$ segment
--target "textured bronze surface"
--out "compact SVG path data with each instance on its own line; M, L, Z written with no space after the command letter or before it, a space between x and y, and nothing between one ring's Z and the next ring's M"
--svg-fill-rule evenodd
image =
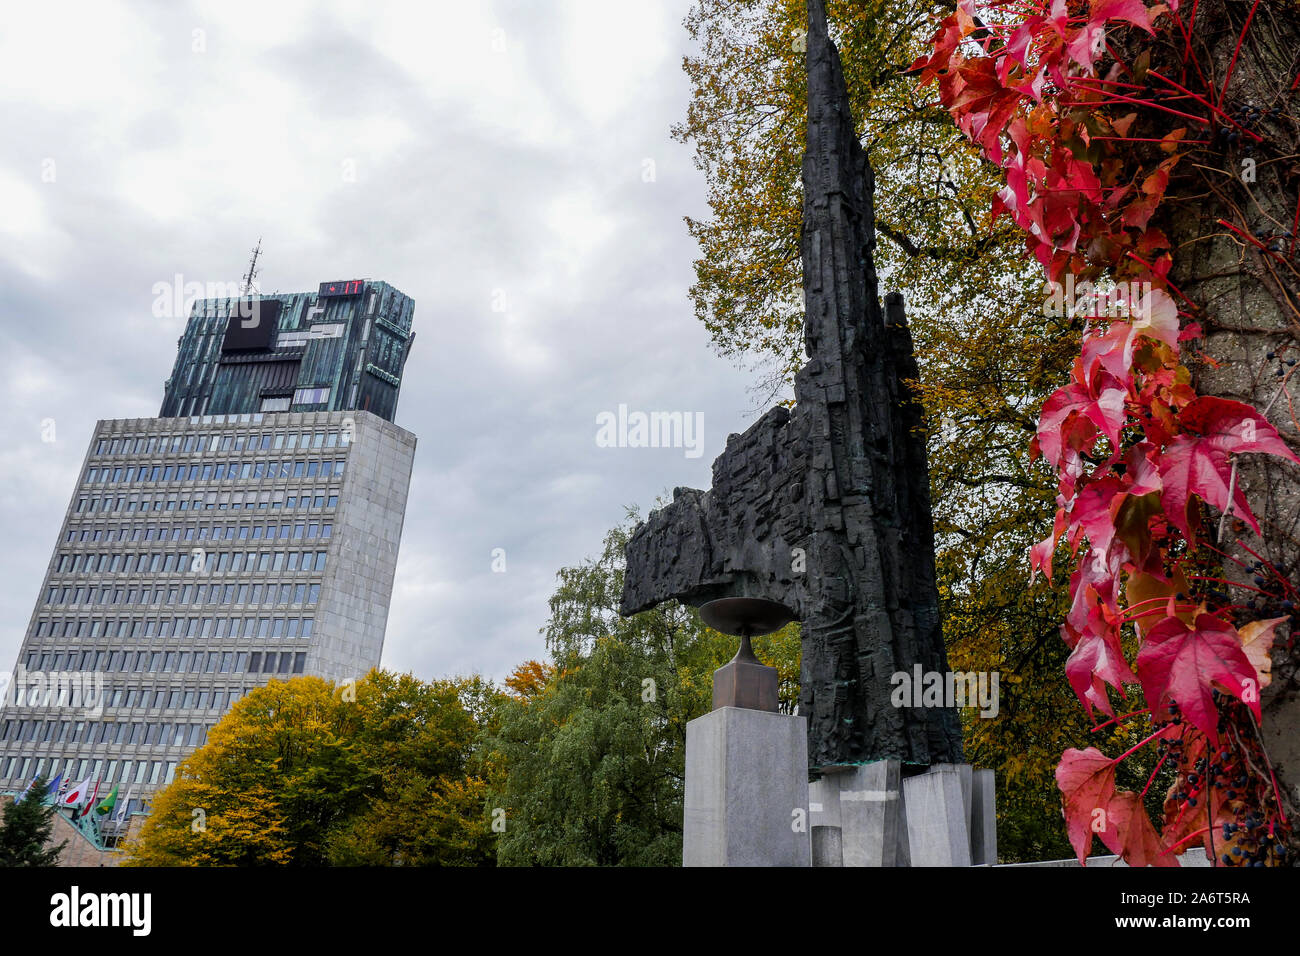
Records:
M795 375L796 406L773 408L743 434L729 436L725 451L714 463L711 491L676 488L672 504L651 514L629 539L622 612L629 615L674 597L694 606L725 597L765 598L789 606L804 626L799 713L809 719L809 766L814 769L893 757L911 765L962 762L960 726L955 709L944 707L895 708L891 703L891 677L898 672L949 670L940 628L924 426L921 408L906 383L919 376L899 294L880 304L872 255L875 243L872 172L858 138L837 52L829 39L823 0L809 0L807 145L804 159L802 256L807 364Z

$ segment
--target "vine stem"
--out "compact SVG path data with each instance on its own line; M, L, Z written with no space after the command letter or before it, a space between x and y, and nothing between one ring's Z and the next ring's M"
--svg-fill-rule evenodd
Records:
M1135 609L1154 602L1167 602L1168 597L1156 597L1147 599L1128 606L1124 609L1126 614L1120 619L1120 623L1130 623L1155 612L1155 608L1130 616L1126 616ZM1194 610L1201 605L1186 602L1175 602L1175 609Z
M1211 89L1192 48L1192 29L1194 25L1197 8L1199 0L1194 0L1189 23L1184 25L1181 17L1176 10L1171 10L1170 14L1186 38L1186 44L1182 68L1184 77L1186 77L1186 62L1190 59L1202 84Z
M1194 575L1189 580L1201 580L1224 584L1235 587L1240 587L1261 594L1268 595L1268 593L1258 588L1248 585L1213 576Z
M1124 753L1114 759L1113 763L1117 764L1148 743L1164 732L1164 728L1157 730Z
M1166 752L1160 759L1151 774L1139 797L1139 800L1143 799L1154 781L1159 771L1169 756L1169 752Z
M1160 138L1122 137L1099 136L1094 135L1089 138L1095 140L1133 142L1163 143L1167 140ZM1179 144L1208 145L1213 141L1207 140L1190 140L1185 139L1177 141Z
M1185 74L1185 65L1187 60L1192 57L1192 45L1191 36L1196 17L1199 0L1194 0L1187 25L1184 31L1186 38L1186 45L1184 53L1184 76Z
M1195 309L1199 309L1198 305L1190 299L1175 286L1165 278L1164 283L1167 287ZM1156 275L1155 267L1132 251L1127 251L1126 255L1147 268L1153 276Z
M1238 465L1238 457L1233 454L1229 481L1228 485L1226 505L1221 515L1217 530L1217 540L1222 542L1227 519L1234 509L1234 494Z
M1133 716L1149 712L1151 708L1144 708L1132 712L1115 717L1091 729L1090 732L1095 733L1109 725Z
M1270 776L1279 816L1283 824L1287 825L1287 818L1282 804L1280 788L1261 733L1253 713L1249 707L1244 707L1245 711L1260 747L1260 752Z
M1224 219L1220 218L1217 222L1233 231L1236 234L1254 245L1266 254L1275 258L1284 265L1291 266L1285 259L1272 250L1265 246L1256 238L1240 230L1240 229Z
M1243 126L1217 106L1195 93L1166 77L1154 70L1150 70L1149 74L1184 93L1211 110L1213 114L1219 116L1259 142L1264 142L1263 137Z
M1255 0L1249 13L1229 64L1219 96L1219 103L1224 102L1228 85L1235 67L1240 50L1260 2L1260 0Z
M1158 109L1171 114L1208 126L1211 124L1202 117L1176 110L1148 100L1144 100L1105 90L1092 91L1111 98L1112 101L1120 101L1150 108ZM1102 101L1095 104L1081 101L1077 104L1084 107L1093 106L1101 106L1108 105L1108 101Z
M1167 848L1161 852L1162 856L1167 855L1180 845L1211 830L1213 826L1207 826L1188 835L1176 842L1172 844Z

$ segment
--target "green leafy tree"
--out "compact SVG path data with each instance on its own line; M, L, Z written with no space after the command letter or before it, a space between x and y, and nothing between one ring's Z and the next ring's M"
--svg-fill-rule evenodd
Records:
M13 867L21 866L46 867L56 865L68 841L49 847L53 831L56 809L53 805L45 803L44 798L48 783L44 776L39 776L24 795L5 805L0 825L0 866Z
M623 581L623 552L632 523L611 530L599 558L560 571L546 634L550 665L526 662L507 682L516 692L500 706L498 728L489 743L497 761L490 802L505 813L497 845L498 863L513 865L672 865L680 864L686 723L711 709L712 672L734 654L737 640L707 629L694 612L674 602L624 620L617 612ZM757 655L782 673L782 698L797 701L798 631L793 627L754 642Z

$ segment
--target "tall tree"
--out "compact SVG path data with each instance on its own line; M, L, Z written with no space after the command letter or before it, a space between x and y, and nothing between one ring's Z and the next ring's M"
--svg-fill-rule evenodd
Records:
M51 804L47 804L44 799L48 781L42 776L36 779L25 793L5 805L0 827L0 866L12 867L23 866L55 866L67 844L66 840L56 846L50 846L57 809Z
M599 558L560 571L545 635L552 661L546 667L528 661L506 682L516 693L501 705L498 729L488 743L498 764L489 800L504 826L497 845L499 863L509 865L676 865L680 863L685 723L711 709L712 672L734 654L736 641L705 627L694 612L675 603L624 620L619 614L624 549L631 524L610 531ZM782 698L787 707L798 699L798 633L796 627L754 641L757 656L779 669Z
M476 741L491 710L492 687L479 679L420 681L412 676L373 671L359 682L338 687L315 676L272 682L242 698L212 731L206 744L182 764L173 783L155 796L151 813L134 845L128 848L129 862L138 865L370 865L481 864L491 860L490 832L483 808L482 779L476 775Z

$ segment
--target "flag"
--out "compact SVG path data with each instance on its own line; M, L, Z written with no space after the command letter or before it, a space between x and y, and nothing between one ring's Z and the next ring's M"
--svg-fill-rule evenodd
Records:
M85 802L87 796L90 788L91 782L89 777L81 783L70 789L64 794L60 800L60 805L66 807L78 807Z
M110 815L115 805L118 792L118 786L114 785L113 789L103 802L102 802L95 808L95 812L100 815Z
M90 795L85 804L85 808L78 816L83 817L87 816L92 811L100 786L100 780L96 779L94 790Z
M16 803L20 802L25 798L39 778L39 776L32 780L24 791L15 798L14 802Z
M49 784L45 795L52 798L57 795L62 782L63 773L59 773Z
M130 806L132 797L134 792L134 787L128 793L117 813L117 822L120 823L123 821Z

